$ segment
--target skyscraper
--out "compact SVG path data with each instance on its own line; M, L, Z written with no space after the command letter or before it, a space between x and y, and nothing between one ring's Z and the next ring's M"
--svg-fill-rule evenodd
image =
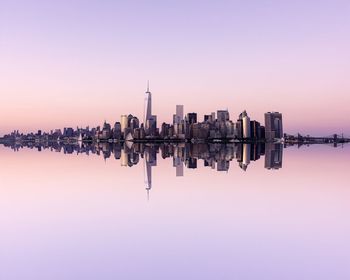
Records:
M176 105L176 123L180 123L183 120L184 116L184 106L182 105Z
M197 123L197 113L189 113L188 112L187 117L189 124L192 124Z
M242 129L243 135L241 136L246 139L251 137L250 124L250 119L246 111L244 111L240 114L239 119L240 120L242 120Z
M272 141L275 139L280 139L284 136L283 135L282 114L277 112L267 112L269 113L265 113L265 137L267 141Z
M147 91L145 92L144 109L144 122L146 129L148 129L147 122L150 118L152 114L152 101L151 92L149 90L149 83L148 81L147 87Z
M220 121L224 121L222 122L229 120L229 114L228 110L218 110L217 113L217 120Z
M124 131L128 126L128 116L126 115L121 115L121 123L120 121L121 125L121 132L124 133Z

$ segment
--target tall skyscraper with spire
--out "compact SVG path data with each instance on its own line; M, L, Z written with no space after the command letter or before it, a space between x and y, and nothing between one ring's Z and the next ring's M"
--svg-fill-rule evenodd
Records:
M148 121L151 118L152 114L152 101L151 92L149 90L149 82L148 80L147 87L147 91L145 92L144 109L144 124L146 129L148 129L147 119Z

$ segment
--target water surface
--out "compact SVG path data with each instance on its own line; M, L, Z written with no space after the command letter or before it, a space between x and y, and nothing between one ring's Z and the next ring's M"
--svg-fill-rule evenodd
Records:
M265 154L255 161L251 151L246 171L242 168L243 154L238 154L230 161L228 171L218 171L217 162L214 169L209 166L204 167L204 160L198 159L195 168L187 168L191 162L183 162L183 171L179 170L177 161L170 157L163 159L160 151L155 164L150 153L144 152L144 157L139 156L138 160L121 150L120 160L115 160L113 151L105 160L103 155L67 153L24 148L17 152L0 145L0 219L1 227L0 244L1 280L32 279L218 279L349 279L350 275L350 221L349 146L335 148L328 146L290 147L283 150L283 165L277 169L267 169ZM147 192L147 159L151 166L151 189ZM129 168L130 159L137 163ZM242 155L241 163L236 159L238 155Z

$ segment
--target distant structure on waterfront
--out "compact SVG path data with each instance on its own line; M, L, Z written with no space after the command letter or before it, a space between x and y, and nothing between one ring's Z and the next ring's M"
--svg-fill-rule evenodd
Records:
M237 142L246 143L266 142L267 143L281 142L306 143L326 143L330 142L339 143L350 141L338 135L323 138L304 137L299 134L298 137L284 134L283 127L282 114L278 112L271 112L265 113L264 124L250 118L248 114L245 110L239 115L236 121L230 120L230 115L228 110L218 110L209 114L205 114L201 122L197 113L193 112L185 114L183 105L176 105L176 110L171 124L163 122L158 128L157 121L157 116L152 113L152 96L148 82L144 100L144 110L143 123L141 123L137 117L131 114L127 115L121 115L120 121L115 122L113 126L105 121L102 127L98 126L93 128L88 127L84 128L78 128L67 127L62 130L56 129L49 132L43 132L40 130L36 133L23 134L16 130L0 139L0 141L15 142L62 142L66 143L79 142L108 142L112 143L127 142L144 142L148 143L163 142L221 143Z

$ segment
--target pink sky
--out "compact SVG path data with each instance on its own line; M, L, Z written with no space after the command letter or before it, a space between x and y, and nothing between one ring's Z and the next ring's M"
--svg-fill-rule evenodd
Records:
M178 1L171 3L159 1L124 3L105 1L4 1L0 13L0 135L15 129L26 131L102 124L105 119L112 123L119 120L121 114L132 113L142 118L143 106L143 95L149 78L153 97L153 113L158 115L159 121L170 121L176 104L184 104L186 112L197 111L201 121L203 113L229 108L233 120L245 108L252 118L263 122L263 112L275 110L283 113L285 131L292 133L299 132L326 135L336 132L350 134L350 116L348 107L350 103L350 72L349 1L290 1L290 3L278 1L223 1L220 5L211 1Z

